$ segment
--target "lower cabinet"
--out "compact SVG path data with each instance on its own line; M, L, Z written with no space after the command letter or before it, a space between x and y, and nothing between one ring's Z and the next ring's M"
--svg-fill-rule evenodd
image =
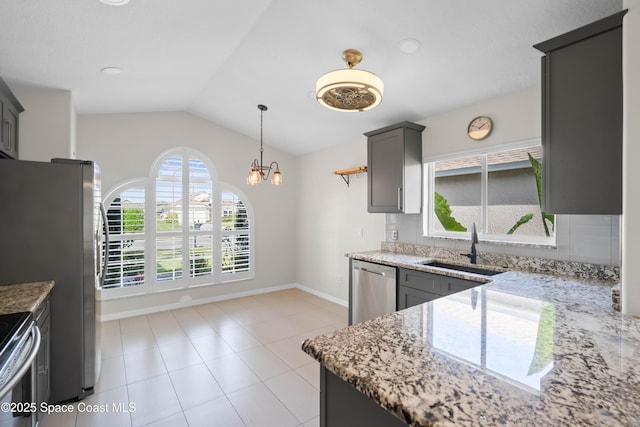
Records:
M50 340L50 300L49 297L36 309L35 316L36 323L40 331L41 339L40 348L35 361L37 371L35 385L35 394L36 402L39 408L41 402L48 402L50 394L50 349L51 345Z
M397 304L397 309L400 310L424 303L435 299L462 291L481 285L482 283L474 281L456 278L448 276L403 268L399 268Z
M340 378L321 365L320 370L320 427L351 427L356 426L379 427L402 427L407 425L350 384Z
M399 310L417 305L437 299L442 297L442 295L424 291L423 290L410 287L406 286L399 286L398 291L398 304L397 309Z

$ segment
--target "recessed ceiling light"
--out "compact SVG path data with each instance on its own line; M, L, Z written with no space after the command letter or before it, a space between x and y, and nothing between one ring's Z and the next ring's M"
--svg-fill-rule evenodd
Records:
M413 54L417 52L421 48L422 44L419 40L412 38L406 38L399 41L398 45L401 51L406 54Z
M126 4L129 3L130 0L98 0L101 2L108 5L115 6L121 6Z
M117 67L105 67L101 69L100 72L107 75L117 75L122 73L123 71L121 68Z

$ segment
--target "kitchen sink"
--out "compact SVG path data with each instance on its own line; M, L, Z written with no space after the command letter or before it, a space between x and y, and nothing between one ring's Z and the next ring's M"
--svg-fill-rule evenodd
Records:
M447 263L445 262L433 261L421 263L424 265L458 271L472 273L487 276L492 276L498 274L503 273L503 271L498 271L490 269L469 265L462 265Z

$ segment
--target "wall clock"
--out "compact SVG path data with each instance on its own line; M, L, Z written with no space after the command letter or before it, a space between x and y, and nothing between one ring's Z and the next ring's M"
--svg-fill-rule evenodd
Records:
M474 140L481 140L487 138L492 131L493 123L490 117L486 116L478 116L471 120L468 126L467 132L469 137Z

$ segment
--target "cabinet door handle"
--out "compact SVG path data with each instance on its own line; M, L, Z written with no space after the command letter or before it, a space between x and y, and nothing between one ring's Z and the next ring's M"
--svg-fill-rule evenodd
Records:
M397 206L399 211L402 211L402 188L400 187L398 187L397 192Z

